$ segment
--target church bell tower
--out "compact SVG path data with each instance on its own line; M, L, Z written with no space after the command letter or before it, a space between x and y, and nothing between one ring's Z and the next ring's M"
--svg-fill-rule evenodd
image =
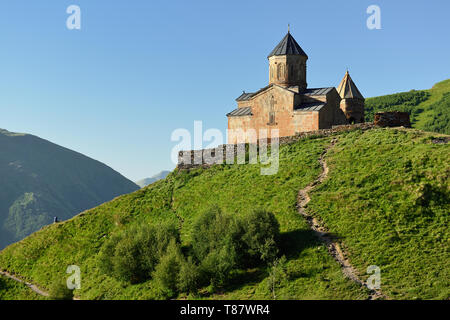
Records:
M307 86L306 77L306 64L308 57L293 37L288 29L288 32L281 41L268 56L269 64L269 84L276 84L284 87L297 86L299 87L299 92L306 90Z

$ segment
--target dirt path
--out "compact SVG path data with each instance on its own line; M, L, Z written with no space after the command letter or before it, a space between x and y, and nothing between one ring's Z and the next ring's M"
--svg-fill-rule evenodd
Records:
M329 252L340 265L345 276L370 290L369 300L373 300L381 298L388 299L380 290L372 290L368 288L366 283L359 278L358 273L354 267L352 266L338 243L323 225L322 223L312 216L307 213L306 208L307 205L310 201L309 192L324 181L328 175L329 169L325 160L325 156L330 149L333 148L337 141L335 137L331 142L331 143L320 156L319 161L322 167L322 172L314 181L304 188L299 191L297 201L298 212L303 216L304 216L308 224L316 234L318 238L326 244Z
M0 274L8 278L20 283L24 284L28 287L33 291L38 294L43 296L47 297L50 295L46 292L41 290L36 286L21 279L7 272L3 271L0 270Z

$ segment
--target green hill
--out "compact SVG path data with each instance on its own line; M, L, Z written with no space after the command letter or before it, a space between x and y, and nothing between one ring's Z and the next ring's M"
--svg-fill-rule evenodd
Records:
M0 196L0 248L25 237L45 225L52 223L55 216L60 220L67 219L82 211L96 206L117 196L134 191L138 189L136 185L105 165L81 154L59 146L35 136L27 134L19 134L0 129L0 177L1 181Z
M181 241L185 254L194 245L193 238L200 239L193 232L197 219L214 206L235 217L246 217L258 207L273 212L280 226L279 256L285 255L276 269L261 265L235 270L230 280L222 288L201 288L198 298L219 299L272 299L275 286L277 299L367 299L368 291L344 276L339 265L330 255L325 245L318 240L296 208L298 191L313 181L322 172L318 159L330 143L332 137L315 137L280 146L280 166L277 174L266 176L260 174L260 165L219 165L206 169L200 168L187 171L174 171L166 178L133 193L125 195L81 214L63 223L48 226L0 252L0 268L15 273L45 289L50 287L55 280L66 276L65 271L68 265L78 265L82 272L82 287L74 293L82 299L154 299L159 297L157 280L151 279L134 285L103 272L99 252L104 249L108 239L138 226L167 222L175 222L181 233ZM366 269L371 264L381 268L381 288L384 294L395 299L449 299L449 248L448 243L449 181L450 167L448 161L450 145L436 142L434 135L415 130L374 129L366 131L357 130L336 135L338 142L326 155L330 168L329 178L312 193L308 210L325 223L347 251L349 259L363 279L367 279Z
M450 134L450 79L438 83L428 90L413 90L406 92L366 99L366 121L373 121L374 113L384 111L402 111L410 113L412 127L422 130L441 133Z

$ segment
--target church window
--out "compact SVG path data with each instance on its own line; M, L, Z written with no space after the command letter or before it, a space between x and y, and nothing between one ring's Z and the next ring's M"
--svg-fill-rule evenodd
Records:
M271 111L270 113L269 111L269 123L267 124L271 125L274 125L275 123L275 112Z
M274 107L275 101L273 96L271 96L270 101L269 118L268 125L274 125L276 124L275 119L275 114Z

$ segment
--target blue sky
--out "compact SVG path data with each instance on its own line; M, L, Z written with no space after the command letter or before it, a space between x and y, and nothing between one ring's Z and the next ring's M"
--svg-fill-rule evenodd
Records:
M227 121L225 114L235 108L235 99L243 90L250 91L264 87L268 81L268 54L284 36L290 23L291 33L309 56L307 79L309 87L337 86L348 67L353 78L363 95L368 97L409 90L430 88L434 83L450 77L450 2L446 0L424 1L382 1L378 0L330 1L235 1L172 1L42 0L38 1L2 0L0 4L0 127L10 131L34 134L103 162L132 180L137 180L174 167L170 159L171 149L177 144L169 139L176 128L193 129L194 120L203 120L203 129L218 128L225 132ZM81 8L81 30L66 29L66 8L73 3ZM367 7L373 4L381 7L381 30L370 30L366 27Z

